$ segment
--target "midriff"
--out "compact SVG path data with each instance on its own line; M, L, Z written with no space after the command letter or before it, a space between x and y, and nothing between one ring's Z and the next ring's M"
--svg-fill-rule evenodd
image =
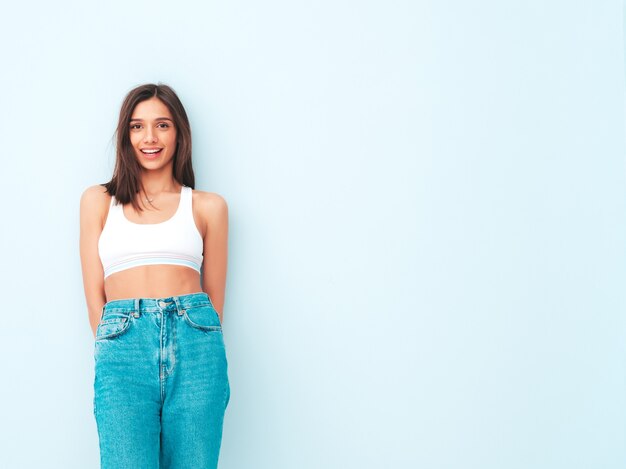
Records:
M195 270L188 267L175 265L146 265L135 267L115 273L107 277L104 282L104 289L107 302L118 299L137 298L164 298L192 293L201 292L200 274Z

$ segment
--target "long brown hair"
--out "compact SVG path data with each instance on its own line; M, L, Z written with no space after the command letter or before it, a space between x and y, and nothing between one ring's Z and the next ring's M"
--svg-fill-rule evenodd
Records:
M131 203L137 211L143 210L137 201L135 195L143 188L140 177L141 167L136 157L130 139L130 119L137 104L148 99L155 97L163 102L172 115L177 133L176 150L173 159L173 177L179 184L183 184L194 189L195 181L192 165L192 149L191 130L187 115L180 100L172 88L167 85L159 83L160 84L146 84L135 87L126 96L121 106L117 128L115 133L116 145L116 162L111 181L101 185L122 204Z

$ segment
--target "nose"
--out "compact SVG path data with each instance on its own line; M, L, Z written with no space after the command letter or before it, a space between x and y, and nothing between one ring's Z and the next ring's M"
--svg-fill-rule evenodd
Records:
M156 137L153 132L153 130L148 126L146 129L146 131L144 137L144 143L151 143L156 142Z

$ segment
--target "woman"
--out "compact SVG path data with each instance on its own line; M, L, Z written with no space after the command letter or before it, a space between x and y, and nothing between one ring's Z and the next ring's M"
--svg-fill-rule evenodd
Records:
M94 413L98 429L101 467L105 469L200 468L217 468L224 414L230 395L222 328L227 260L228 213L226 201L219 194L195 190L191 156L191 132L186 112L174 91L166 85L146 84L131 90L122 104L116 133L117 147L114 173L109 183L88 187L80 200L80 251L84 288L91 327L95 340Z

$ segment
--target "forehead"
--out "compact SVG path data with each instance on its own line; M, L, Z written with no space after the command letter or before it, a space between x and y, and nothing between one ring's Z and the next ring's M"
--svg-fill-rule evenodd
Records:
M146 100L141 102L136 105L133 111L131 118L140 118L144 119L146 118L165 117L172 118L171 114L168 108L162 101L155 97Z

